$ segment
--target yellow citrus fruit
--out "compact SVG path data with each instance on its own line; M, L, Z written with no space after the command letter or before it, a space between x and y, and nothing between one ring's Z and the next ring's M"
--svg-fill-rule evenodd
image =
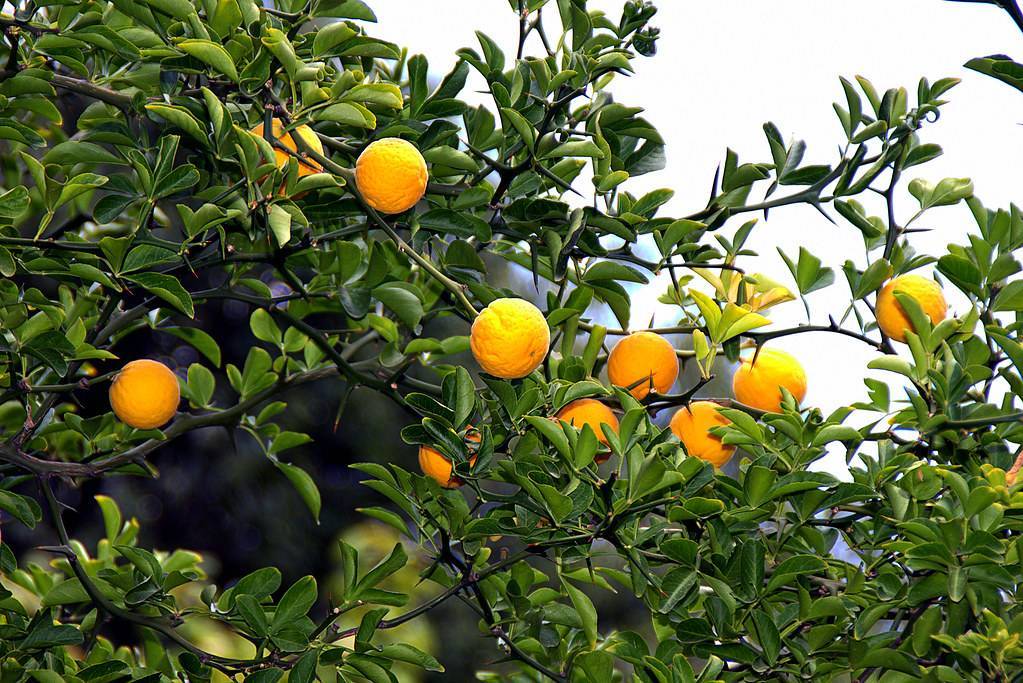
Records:
M367 145L358 158L355 170L356 187L366 203L376 210L386 214L402 213L415 205L425 193L428 177L425 160L419 151L412 143L400 138L384 138Z
M297 153L302 154L292 137L292 132L300 137L306 147L322 155L324 151L321 143L313 130L308 125L299 125L290 133L285 131L282 122L275 117L272 121L272 135L286 148ZM299 177L322 172L322 168L314 162L302 159L298 161L298 173ZM292 155L274 146L275 164L280 169L286 168ZM264 134L264 124L260 124L250 131L261 138Z
M548 352L550 343L550 331L546 320L541 312L530 301L514 298L502 298L494 301L479 314L473 323L470 336L470 347L475 358L484 371L494 376L506 379L520 378L529 374L542 363Z
M876 305L876 316L879 327L890 338L904 343L906 339L906 332L913 329L913 325L894 295L896 291L910 296L918 303L933 325L945 319L947 312L947 305L941 288L934 280L918 275L910 274L897 277L889 281L878 295Z
M755 357L745 358L733 378L733 393L738 401L758 409L770 412L780 412L782 399L781 387L787 389L799 404L805 396L807 385L807 379L803 368L797 359L784 351L764 347Z
M605 404L594 399L584 398L572 402L566 405L557 413L556 417L576 428L581 430L587 424L593 430L598 441L606 446L608 442L600 425L607 424L612 431L617 434L619 427L619 422L613 411ZM611 455L607 452L597 453L595 459L598 464L606 461Z
M153 429L165 424L176 414L180 399L179 380L165 364L145 358L127 363L116 376L109 389L109 398L111 406L118 419L132 427L139 429Z
M689 455L709 462L719 469L732 457L736 446L723 444L720 438L708 432L711 428L730 424L730 422L718 412L719 405L708 401L696 401L677 411L673 416L670 423L670 429L684 445Z
M675 382L679 372L679 363L675 350L667 340L659 335L648 331L639 331L622 338L611 351L608 361L608 376L611 383L617 386L628 387L640 381L630 392L635 398L641 400L650 393L651 387L659 393L666 393Z
M451 462L437 450L427 446L420 446L418 456L420 466L424 474L432 478L444 488L457 488L464 483L461 479L453 475L453 467ZM470 427L470 431L465 436L465 442L479 443L481 439L479 432ZM472 455L469 460L470 467L474 466L477 459L477 455Z

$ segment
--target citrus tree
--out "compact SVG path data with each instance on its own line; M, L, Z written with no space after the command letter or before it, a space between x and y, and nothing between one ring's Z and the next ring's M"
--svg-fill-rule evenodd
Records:
M56 681L186 680L395 681L406 663L441 672L444 656L385 638L387 631L456 600L493 649L483 681L984 681L1021 679L1023 491L1015 480L1022 458L1023 347L1020 343L1022 213L983 206L968 179L931 177L925 164L942 153L931 130L956 78L881 90L862 77L840 80L838 152L826 166L804 163L805 146L765 123L764 156L748 162L727 151L704 205L683 216L665 212L671 190L630 193L630 179L663 167L666 144L640 108L613 99L611 85L656 51L653 5L630 0L613 16L588 8L585 0L510 0L518 44L501 46L482 33L437 83L426 60L387 41L362 0L35 0L6 6L0 94L3 184L0 237L0 506L8 523L29 526L52 562L41 564L0 544L0 680ZM357 465L382 505L363 511L407 538L375 567L342 542L343 591L326 595L312 575L285 586L275 567L209 581L197 553L144 548L138 522L100 495L105 537L78 541L63 499L69 488L112 476L157 477L154 461L191 430L224 426L260 445L270 472L294 484L296 513L318 516L323 503L314 480L288 457L310 437L286 429L285 390L298 397L325 382L345 387L337 415L367 391L387 397L411 416L402 438L419 451L420 473L392 464ZM844 335L877 352L860 402L829 414L803 403L808 378L785 342L796 334ZM859 231L864 251L843 263L823 264L809 243L758 274L746 242L760 220L796 204L814 206L842 231ZM194 318L226 300L247 307L254 341L244 357L231 357ZM128 352L139 333L171 337L201 352L202 361L178 369ZM964 229L942 254L915 252L912 239L936 211L959 211ZM673 324L649 330L631 316L630 291L656 278ZM608 590L626 594L643 617L641 631L621 630L593 601ZM411 553L425 559L429 597L388 587ZM231 632L234 646L212 652L187 635L200 622ZM970 65L1020 87L1021 67L998 55ZM806 305L809 323L791 328L771 323L772 307ZM848 293L845 310L815 311L811 294L826 287ZM829 452L845 453L848 471L837 476L814 466ZM485 104L469 105L463 92L470 76L484 86ZM711 393L712 378L737 364L732 390Z

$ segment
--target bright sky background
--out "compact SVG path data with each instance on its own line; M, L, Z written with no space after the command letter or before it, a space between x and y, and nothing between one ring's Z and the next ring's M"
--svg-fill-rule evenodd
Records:
M1002 52L1023 60L1023 38L1005 13L993 6L935 0L859 0L852 2L812 0L660 0L654 23L662 30L656 57L636 59L637 75L618 79L611 87L618 102L641 107L666 140L668 164L665 170L630 180L625 187L637 195L662 186L675 189L675 197L662 211L664 215L684 215L704 206L715 168L723 160L726 146L737 150L741 161L770 161L770 154L761 126L770 119L785 135L808 142L807 163L834 163L843 134L830 103L845 100L837 77L867 76L881 92L888 87L906 86L913 106L918 78L958 77L964 82L949 92L941 121L924 128L921 139L943 145L945 155L927 165L909 169L905 182L919 176L935 182L949 176L973 178L976 194L991 208L1006 207L1021 196L1023 136L1023 93L962 66L969 58ZM480 29L512 53L517 40L517 21L506 0L388 0L372 3L381 23L376 33L429 57L432 73L438 78L455 64L454 50L467 45L479 49L473 30ZM849 257L861 265L865 261L860 233L836 214L839 226L832 226L810 208L776 208L747 245L761 256L743 264L748 270L763 273L795 288L775 246L794 256L803 244L836 271L836 284L809 296L815 323L826 323L829 312L840 316L850 297L839 267ZM890 382L894 379L865 369L877 352L857 341L826 333L797 335L777 343L803 360L810 380L806 403L828 411L865 398L864 374L873 374ZM975 225L965 204L933 210L915 225L934 229L913 238L918 250L940 255L948 242L962 243ZM654 299L665 287L657 282L634 301L633 326L644 326L658 306ZM802 304L797 301L772 309L771 317L780 327L806 322ZM603 9L617 22L623 0L600 0L589 5ZM915 211L916 201L907 194L896 205L903 222ZM839 472L845 465L838 456L826 468ZM557 13L552 1L548 22L557 26ZM467 90L481 90L481 80L470 80ZM669 311L658 314L659 323L670 323ZM873 214L881 215L881 205L870 205ZM961 302L950 296L952 311Z

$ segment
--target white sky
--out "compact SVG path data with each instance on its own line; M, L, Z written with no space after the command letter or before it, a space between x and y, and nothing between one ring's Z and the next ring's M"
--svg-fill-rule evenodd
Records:
M636 195L662 186L675 189L675 197L662 211L662 215L684 215L704 206L715 168L723 159L726 146L737 150L741 161L771 161L761 124L772 120L786 136L807 141L806 163L834 163L843 134L830 103L845 100L837 77L867 76L878 89L906 86L913 106L918 78L958 77L964 82L945 95L949 102L940 121L923 129L922 140L941 144L946 154L935 161L908 170L905 182L919 176L934 181L950 176L973 178L976 193L989 208L1005 207L1019 194L1023 140L1023 93L961 66L972 57L1003 53L1023 59L1023 38L1005 13L993 6L937 0L860 0L855 3L833 0L660 0L653 24L662 29L656 57L636 60L637 73L611 85L617 101L642 108L666 140L668 164L663 171L631 179L624 187ZM435 77L447 72L455 62L454 50L467 45L479 49L473 30L480 29L512 53L517 40L517 21L506 0L380 0L373 4L381 23L374 32L428 57ZM841 314L850 298L839 266L850 257L862 266L864 259L860 233L833 212L840 225L832 226L810 208L788 207L774 210L747 245L761 255L743 264L751 272L761 272L795 288L775 246L794 256L804 245L836 271L836 284L809 296L815 324L825 322L829 313ZM777 343L803 360L810 380L806 403L828 411L865 398L864 374L873 374L894 384L894 376L868 372L866 364L877 352L857 341L828 333L787 337ZM965 205L933 210L914 225L934 230L912 237L918 251L941 255L947 242L962 243L976 227ZM634 301L633 326L646 325L664 284L656 283ZM773 309L770 316L780 327L805 322L803 306L797 301ZM901 222L914 213L917 202L907 194L896 204ZM589 6L604 9L617 21L623 1L601 0ZM553 1L548 20L552 28L558 23ZM481 80L470 80L468 90L481 90ZM840 459L829 463L828 469L845 469ZM667 323L671 315L661 312L657 321ZM951 295L952 311L963 303Z

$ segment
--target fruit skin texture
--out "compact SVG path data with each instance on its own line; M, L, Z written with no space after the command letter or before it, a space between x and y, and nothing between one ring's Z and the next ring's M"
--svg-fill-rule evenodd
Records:
M608 442L601 428L601 424L607 424L614 433L618 434L619 424L618 419L612 410L604 404L594 399L584 398L572 402L564 406L556 415L557 419L568 423L575 428L581 429L587 424L593 430L598 441L606 446ZM611 456L608 452L596 454L595 461L599 464L603 463Z
M770 412L780 412L782 399L781 387L787 389L799 403L803 401L807 388L807 379L804 369L796 358L786 352L776 349L764 348L754 357L744 359L733 377L733 393L740 402L758 409Z
M675 382L679 372L678 358L672 345L664 338L652 332L639 331L622 338L611 351L608 361L608 376L611 383L616 386L627 387L640 380L645 380L631 389L631 394L640 401L650 393L651 376L654 389L659 393L666 393Z
M671 419L670 428L685 446L689 455L709 462L719 468L729 461L735 450L735 446L723 444L719 438L709 433L711 428L730 424L728 420L719 413L717 404L707 401L696 401L677 411Z
M301 138L306 147L322 155L324 150L320 141L313 130L309 126L301 125L295 128L293 132ZM283 131L283 123L275 117L272 121L272 135L283 145L290 150L301 153L292 137L291 133ZM298 163L298 176L301 177L322 172L321 168L316 164L300 159ZM286 168L291 157L288 153L275 147L274 152L276 166L280 169ZM263 123L253 128L250 132L263 138L264 130Z
M177 377L167 366L157 361L146 359L139 359L126 364L112 382L109 391L109 398L111 406L118 419L132 427L139 429L153 429L163 426L176 414L180 399L180 391Z
M479 314L473 323L470 336L470 347L475 358L484 371L494 376L505 379L514 379L526 376L541 365L548 352L550 343L550 329L542 313L530 301L514 298L502 298L494 301Z
M879 327L891 339L905 343L907 330L913 330L912 323L893 294L897 291L912 296L934 325L945 319L947 312L947 304L940 286L934 280L918 275L910 274L891 279L878 295L876 305L876 316Z
M420 467L424 474L432 478L443 488L453 489L461 486L464 482L452 474L453 470L452 463L448 460L437 450L427 446L420 446L418 456ZM465 442L479 443L482 439L478 431L473 430L466 433ZM472 455L469 460L470 467L474 466L477 459L477 455Z
M402 213L415 205L425 193L428 177L426 162L420 152L412 143L400 138L384 138L373 142L364 149L356 162L355 175L357 189L367 204L374 209L385 214Z

